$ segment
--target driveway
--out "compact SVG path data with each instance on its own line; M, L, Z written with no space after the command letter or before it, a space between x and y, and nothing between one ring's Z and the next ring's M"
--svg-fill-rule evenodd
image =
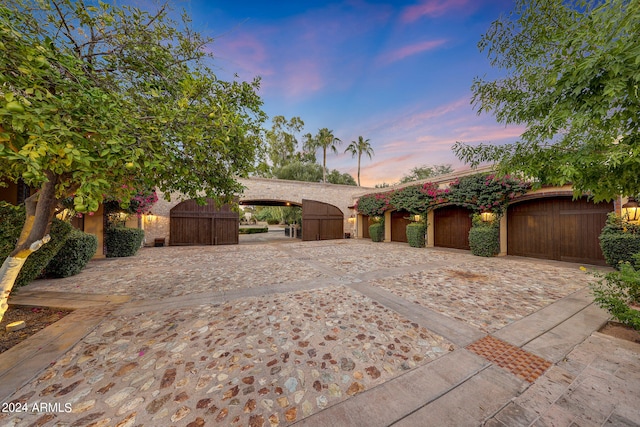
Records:
M578 265L513 258L478 258L465 252L410 248L405 244L350 240L303 242L286 241L233 246L144 248L136 257L92 261L82 273L71 278L37 281L15 293L12 303L75 307L76 312L0 357L0 400L14 403L0 414L1 425L153 426L162 425L198 426L211 425L278 426L293 425L533 425L599 425L613 421L640 424L637 408L640 387L638 346L595 333L608 316L592 304L587 287L590 276L580 271ZM598 397L604 404L588 413L580 407ZM595 387L587 394L576 393L582 383Z

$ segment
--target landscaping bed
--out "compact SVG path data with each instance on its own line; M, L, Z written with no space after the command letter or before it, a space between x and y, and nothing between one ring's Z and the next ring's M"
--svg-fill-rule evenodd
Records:
M4 352L23 341L48 326L56 322L72 312L68 310L38 307L10 306L0 323L0 353ZM6 332L6 325L19 320L25 321L26 327L20 330L11 332Z

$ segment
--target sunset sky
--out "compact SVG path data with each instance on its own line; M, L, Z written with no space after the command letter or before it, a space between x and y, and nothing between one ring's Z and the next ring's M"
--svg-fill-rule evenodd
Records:
M362 185L371 186L384 182L394 183L413 167L422 165L451 164L456 169L464 168L450 150L455 141L503 143L515 141L524 129L515 126L506 128L489 115L478 116L470 103L471 85L475 76L494 77L498 75L477 47L480 37L494 20L511 9L513 2L504 0L350 1L323 2L317 1L243 1L190 0L173 4L178 8L184 7L193 17L196 29L216 39L212 49L215 56L214 67L220 78L229 79L235 74L245 81L259 75L262 79L261 95L264 101L263 109L270 116L300 117L306 124L302 134L327 126L343 142L339 149L340 155L330 154L327 160L327 167L356 175L357 159L343 153L346 146L360 135L370 139L375 152L373 159L363 158L361 174Z

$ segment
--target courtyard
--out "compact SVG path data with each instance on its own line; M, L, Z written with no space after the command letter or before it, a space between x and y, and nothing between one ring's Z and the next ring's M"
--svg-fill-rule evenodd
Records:
M524 426L529 425L640 425L637 409L640 381L639 345L596 333L609 316L591 303L587 282L593 278L579 269L580 265L513 257L479 258L464 251L411 248L405 244L350 240L306 242L278 239L230 246L144 248L135 257L93 260L81 274L65 279L37 281L15 293L11 303L73 308L74 313L0 356L0 398L7 409L0 412L0 424L10 426L236 425L241 426L332 425L456 425Z

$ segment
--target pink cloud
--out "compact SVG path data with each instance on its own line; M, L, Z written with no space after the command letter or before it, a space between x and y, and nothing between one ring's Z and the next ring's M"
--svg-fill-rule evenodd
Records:
M325 85L325 81L323 77L321 67L317 60L309 59L303 59L285 64L283 71L283 78L280 84L286 95L290 97L297 97L305 94L309 94L321 90Z
M413 22L424 16L440 16L453 9L459 9L468 4L468 0L426 0L417 5L409 6L405 8L401 15L401 21L407 23Z
M392 51L383 54L378 58L378 62L385 64L389 64L420 53L435 49L443 44L448 40L442 39L438 40L430 40L417 43L401 47Z

